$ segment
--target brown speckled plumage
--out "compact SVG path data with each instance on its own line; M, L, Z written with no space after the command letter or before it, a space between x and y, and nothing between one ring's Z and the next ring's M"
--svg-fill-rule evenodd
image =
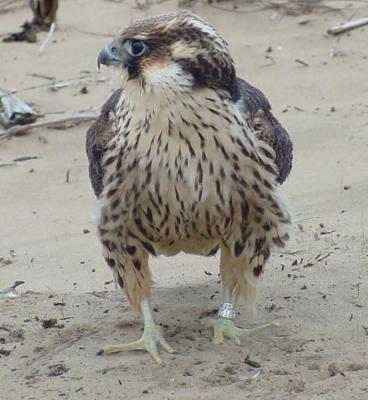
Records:
M122 31L99 59L104 61L107 53L114 64L122 59L122 88L115 92L103 107L100 117L87 133L87 152L90 164L90 177L100 205L98 224L98 231L107 264L111 267L117 282L125 291L132 306L139 311L141 302L150 296L151 277L148 263L149 255L174 255L180 252L208 255L221 250L220 272L225 286L234 295L244 297L254 304L257 282L273 247L283 247L289 236L290 216L278 192L279 186L275 181L283 182L291 169L292 147L288 134L272 115L268 101L261 92L244 81L237 79L234 65L226 43L215 30L198 17L188 12L179 12L163 16L145 19ZM133 39L137 41L139 56L126 56Z
M275 163L278 169L277 183L282 184L288 176L292 168L293 148L289 135L272 113L270 104L264 94L258 89L254 87L244 80L238 78L239 87L242 104L242 109L246 116L246 118L255 131L258 138L264 141L274 149L275 153ZM115 116L116 108L122 89L117 89L106 102L103 106L100 115L95 123L91 126L87 132L87 139L86 146L89 162L89 170L91 182L96 196L99 196L103 188L103 170L101 164L103 154L107 147L108 142L118 133L113 128L113 124L110 113Z

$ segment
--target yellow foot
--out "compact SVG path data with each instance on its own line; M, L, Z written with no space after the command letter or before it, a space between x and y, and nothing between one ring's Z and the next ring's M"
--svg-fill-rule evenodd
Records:
M157 363L158 365L162 365L162 361L159 355L158 351L157 344L160 344L164 350L170 353L174 353L174 349L170 346L164 338L159 327L152 325L154 326L147 327L144 331L142 338L136 341L127 344L113 345L108 345L102 348L96 355L101 355L110 354L118 352L134 350L144 350L148 352Z
M223 342L225 337L233 340L239 345L241 344L240 339L251 334L251 333L267 328L276 327L280 326L277 322L273 321L269 323L253 328L239 328L235 326L233 320L226 318L220 317L218 318L207 318L202 320L202 324L208 328L213 328L214 332L213 341L214 344L219 344Z

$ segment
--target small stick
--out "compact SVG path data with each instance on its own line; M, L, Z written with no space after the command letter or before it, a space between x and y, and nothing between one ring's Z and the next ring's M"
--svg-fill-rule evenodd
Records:
M24 281L17 281L10 287L14 289L19 286L25 283Z
M61 80L52 82L53 83L48 83L37 85L27 87L19 89L15 89L6 93L7 94L0 94L0 99L8 95L31 90L42 88L55 86L55 85L67 82L77 81L80 80L87 79L91 78L91 75L83 75L75 78L65 79Z
M52 81L55 81L55 78L50 76L45 75L37 73L28 73L25 75L33 77L41 78Z
M53 21L50 27L49 31L46 38L38 50L38 54L39 56L43 53L46 46L51 39L53 35L54 31L55 33L56 25Z
M296 250L298 251L294 251L282 252L282 251L278 253L282 254L293 255L304 253L307 251L305 250Z
M96 120L96 115L76 115L48 121L39 122L23 125L14 126L0 133L0 140L3 140L11 136L22 134L24 134L36 128L42 127L53 128L60 126L61 124L70 123L76 124L87 121L92 121Z
M321 262L322 261L331 255L333 253L330 253L326 255L321 258L315 260L318 262Z
M333 35L338 35L368 24L368 18L360 18L362 19L358 19L344 23L328 29L326 33Z
M306 67L310 66L309 65L308 63L304 62L304 61L299 59L295 59L295 63L296 62Z

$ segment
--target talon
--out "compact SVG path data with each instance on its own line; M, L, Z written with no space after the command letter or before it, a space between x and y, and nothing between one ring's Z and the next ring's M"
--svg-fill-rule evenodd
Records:
M158 365L159 366L164 366L164 363L163 363L161 358L160 357L154 358L153 356L153 358Z

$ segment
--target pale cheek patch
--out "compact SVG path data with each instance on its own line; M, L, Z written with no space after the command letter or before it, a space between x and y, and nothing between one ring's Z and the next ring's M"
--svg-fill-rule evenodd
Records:
M119 86L120 86L124 88L129 78L129 76L126 68L119 68L119 69L116 81L117 80L119 84Z
M182 92L184 87L188 87L188 90L190 90L192 85L192 77L188 73L184 72L179 64L175 63L168 63L165 65L159 63L155 64L145 68L143 73L146 84L152 86L154 90L177 92Z

